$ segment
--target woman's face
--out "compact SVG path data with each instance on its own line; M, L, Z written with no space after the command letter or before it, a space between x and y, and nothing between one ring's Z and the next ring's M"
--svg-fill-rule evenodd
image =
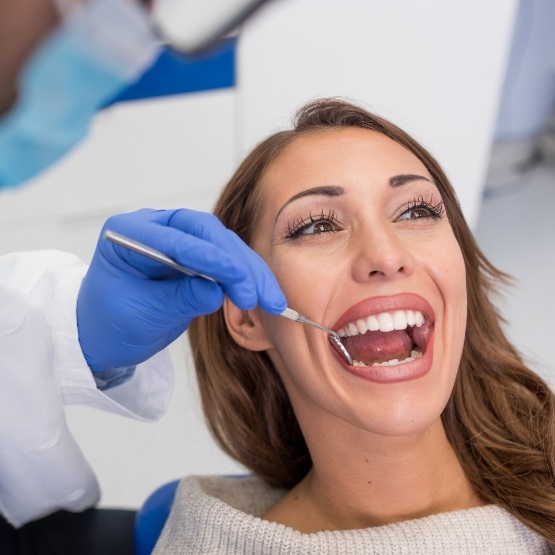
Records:
M442 198L428 171L414 155L379 132L351 128L312 133L292 142L269 167L261 182L263 205L252 245L272 268L287 297L289 306L314 321L339 332L355 363L350 367L332 348L325 333L260 311L261 326L270 346L268 352L284 382L300 422L307 418L327 418L329 423L338 420L381 435L402 436L424 430L437 423L451 393L463 347L466 319L466 292L464 260L442 205Z

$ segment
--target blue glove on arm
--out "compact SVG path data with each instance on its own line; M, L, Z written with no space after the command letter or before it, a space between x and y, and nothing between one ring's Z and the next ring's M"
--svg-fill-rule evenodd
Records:
M133 366L146 360L167 346L185 331L194 317L214 312L221 307L225 294L239 307L246 310L258 305L270 313L277 314L286 309L286 300L272 272L261 258L213 215L185 209L175 210L156 210L144 209L132 213L113 216L105 223L90 266L80 289L77 305L77 319L80 345L89 366L94 371ZM104 239L103 234L106 229L128 236L165 254L188 268L214 278L218 284L196 277L188 277L160 263Z

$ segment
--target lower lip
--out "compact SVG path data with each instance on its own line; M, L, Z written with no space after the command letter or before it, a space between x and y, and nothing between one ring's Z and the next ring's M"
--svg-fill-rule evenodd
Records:
M434 332L431 333L425 351L421 357L410 362L393 366L381 366L361 367L348 365L344 358L340 355L332 348L335 356L341 364L343 368L353 375L371 382L389 384L415 380L428 374L431 369L433 361Z

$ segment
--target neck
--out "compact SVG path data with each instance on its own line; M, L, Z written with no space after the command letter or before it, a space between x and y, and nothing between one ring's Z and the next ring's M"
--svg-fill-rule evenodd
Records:
M473 491L447 438L440 420L427 430L411 437L390 437L376 436L358 429L343 430L341 434L323 439L321 428L319 439L309 444L313 461L313 469L285 498L286 510L275 515L270 511L268 520L276 520L305 532L324 530L364 528L477 506L482 504ZM327 445L334 445L333 450L326 449ZM281 519L271 518L281 514Z

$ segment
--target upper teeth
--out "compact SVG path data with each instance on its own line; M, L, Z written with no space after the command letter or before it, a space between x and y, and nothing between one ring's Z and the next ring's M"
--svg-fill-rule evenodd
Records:
M356 320L339 329L338 333L340 337L351 336L365 333L368 331L376 331L387 332L405 329L409 326L415 326L419 327L424 323L425 319L424 315L419 311L407 310L399 310L392 312L385 312L368 316L368 317Z

